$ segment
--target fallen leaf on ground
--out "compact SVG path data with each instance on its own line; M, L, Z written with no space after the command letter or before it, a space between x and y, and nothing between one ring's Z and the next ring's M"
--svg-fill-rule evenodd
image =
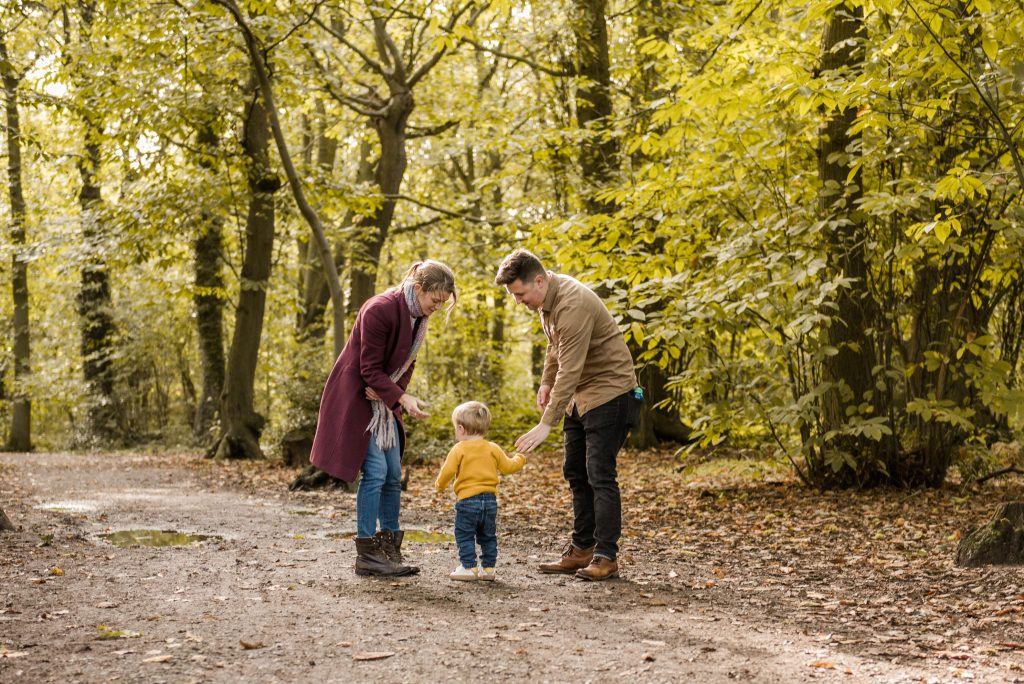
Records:
M165 663L170 661L173 659L173 655L167 654L165 655L160 655L147 658L142 661L144 663Z
M101 629L99 633L95 638L98 640L104 640L128 638L136 638L142 635L141 633L133 630L123 630Z
M358 661L369 661L385 659L394 656L394 652L387 651L387 652L382 651L380 652L361 652L353 655L353 660Z
M253 641L241 640L239 642L243 649L250 650L259 649L265 647L264 643L260 641Z
M833 663L825 661L817 661L808 665L813 668L828 669L836 669Z

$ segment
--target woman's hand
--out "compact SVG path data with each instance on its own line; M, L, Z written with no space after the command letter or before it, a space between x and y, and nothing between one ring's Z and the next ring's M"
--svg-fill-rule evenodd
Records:
M369 386L365 390L365 394L367 399L371 401L380 401L381 397Z
M407 393L400 397L399 402L403 409L411 416L418 419L425 419L431 415L424 410L429 404Z
M515 448L519 451L528 453L540 445L547 437L551 431L551 426L541 422L525 434L519 437L515 443Z

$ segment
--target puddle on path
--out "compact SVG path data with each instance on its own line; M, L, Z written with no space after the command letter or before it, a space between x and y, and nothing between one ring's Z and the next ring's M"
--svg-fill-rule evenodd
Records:
M420 530L410 529L405 531L403 542L412 543L441 543L454 541L456 537L452 534ZM351 539L355 537L355 532L339 532L326 534L326 537L334 539Z
M115 546L123 548L132 546L159 547L184 546L192 543L205 541L210 539L218 540L222 537L210 535L191 534L175 531L144 529L136 529L132 530L124 530L106 534L98 535Z
M64 501L58 501L41 503L35 508L46 510L70 513L84 513L98 510L98 505L95 501L83 500L66 500Z

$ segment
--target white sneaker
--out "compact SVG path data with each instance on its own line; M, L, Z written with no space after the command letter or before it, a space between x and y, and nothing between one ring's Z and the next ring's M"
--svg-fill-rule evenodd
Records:
M478 572L477 568L467 569L460 565L449 575L450 579L458 581L474 581L478 579Z
M484 581L496 581L496 575L495 568L482 568L478 574L478 579Z

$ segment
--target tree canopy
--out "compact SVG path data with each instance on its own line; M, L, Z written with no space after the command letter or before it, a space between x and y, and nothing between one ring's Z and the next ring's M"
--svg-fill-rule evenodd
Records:
M423 257L445 260L458 275L459 304L445 324L433 329L413 383L435 405L432 420L413 428L425 454L432 439L448 441L448 410L470 397L491 403L498 429L510 435L531 421L540 330L527 311L514 310L492 279L500 257L520 244L599 290L617 317L659 409L688 426L693 447L754 443L773 450L815 486L936 485L963 454L1024 429L1024 392L1020 389L1024 302L1019 256L1024 252L1024 62L1020 50L1024 6L1000 0L937 3L852 0L623 3L618 0L399 2L238 0L150 2L15 0L0 8L0 65L5 101L0 219L4 229L0 416L8 449L156 442L210 446L226 435L238 435L237 457L273 453L284 435L314 425L319 391L357 307Z

